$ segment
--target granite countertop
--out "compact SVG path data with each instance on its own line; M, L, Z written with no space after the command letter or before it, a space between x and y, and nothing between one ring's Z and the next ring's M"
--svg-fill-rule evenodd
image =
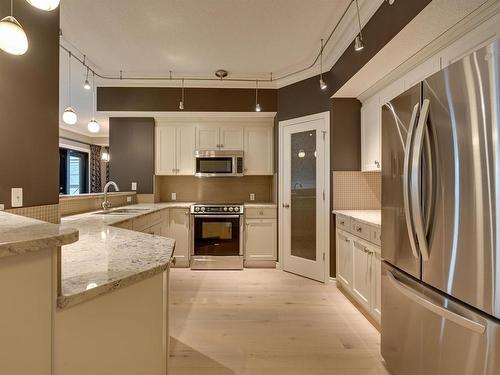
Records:
M70 226L63 227L59 225L50 223L0 211L0 258L10 256L20 255L45 249L69 244L78 240L78 231Z
M381 227L381 210L335 210L331 211L335 214L338 214L346 216L351 217L359 221L361 221L373 226Z
M167 208L181 207L186 208L193 204L188 202L174 202L170 203L144 204L127 205L119 208L147 208L146 212L122 215L111 215L94 212L70 216L61 219L63 228L77 228L80 233L80 240L73 244L64 246L62 250L61 273L61 292L58 298L58 308L65 308L162 272L167 268L173 254L175 241L172 239L115 227L111 225L127 220Z

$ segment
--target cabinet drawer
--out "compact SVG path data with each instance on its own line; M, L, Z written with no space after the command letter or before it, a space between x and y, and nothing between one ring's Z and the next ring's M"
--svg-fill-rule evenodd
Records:
M352 220L348 217L341 215L337 214L336 216L336 220L337 228L347 231L351 231L351 223L349 222Z
M351 220L351 233L364 239L369 241L371 238L370 230L370 226L364 223L360 222L356 220Z
M277 216L277 210L274 208L258 208L254 207L252 208L245 208L245 214L247 218L276 218Z
M138 231L142 231L150 226L150 219L149 215L144 215L133 219L133 230Z
M380 245L381 243L381 228L376 227L372 226L371 228L370 226L370 241L374 243L375 244Z

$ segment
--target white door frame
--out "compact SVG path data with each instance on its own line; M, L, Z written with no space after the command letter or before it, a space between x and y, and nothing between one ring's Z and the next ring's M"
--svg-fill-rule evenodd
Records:
M324 189L325 195L324 218L325 222L324 241L325 245L324 278L325 283L329 280L330 272L329 268L330 260L330 179L330 112L326 111L320 113L296 118L279 122L279 174L278 205L278 237L279 269L284 270L284 232L283 225L284 211L283 202L284 193L283 189L284 185L284 132L284 128L288 126L316 120L323 120L325 125L325 142L324 146L325 159L324 163L325 175L324 179L325 183Z

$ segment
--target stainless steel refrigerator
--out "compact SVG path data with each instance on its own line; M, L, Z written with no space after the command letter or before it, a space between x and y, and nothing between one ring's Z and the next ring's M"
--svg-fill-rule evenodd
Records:
M384 105L382 114L382 255L384 260L382 275L381 351L388 367L396 375L500 375L500 58L500 41L497 40L430 77Z

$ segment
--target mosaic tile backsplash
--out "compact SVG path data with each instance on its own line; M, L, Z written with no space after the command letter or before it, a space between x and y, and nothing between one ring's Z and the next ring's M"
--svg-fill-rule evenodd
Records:
M381 172L340 171L332 172L333 205L333 209L342 209L346 210L353 209L381 209Z
M56 224L60 223L59 204L48 205L16 208L6 210L6 212L12 213L18 215L40 220Z

